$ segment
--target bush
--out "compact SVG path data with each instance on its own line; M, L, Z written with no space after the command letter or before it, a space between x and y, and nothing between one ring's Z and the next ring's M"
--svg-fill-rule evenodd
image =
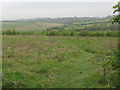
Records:
M12 30L7 30L1 33L4 35L18 35L20 33L15 31L17 30L14 29Z
M79 36L88 36L88 34L89 36L88 31L84 30L85 31L81 31L79 34Z
M98 36L105 36L104 33L105 32L97 32L93 35Z
M36 32L20 32L22 31L19 32L14 29L12 30L10 30L2 31L3 36L4 35L40 35L55 36L95 36L99 37L97 36L104 37L102 36L114 37L118 37L120 33L116 31L115 32L111 31L104 32L98 31L93 31L83 30L79 32L75 31L66 30L62 31L56 31L58 30L54 31L50 31Z

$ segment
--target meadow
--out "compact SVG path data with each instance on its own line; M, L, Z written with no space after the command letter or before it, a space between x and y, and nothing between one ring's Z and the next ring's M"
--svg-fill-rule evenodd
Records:
M97 17L69 17L67 18L47 18L29 19L14 21L3 21L2 24L2 72L3 70L2 77L2 87L5 88L112 88L119 87L120 80L119 78L120 70L119 65L120 61L118 59L119 54L118 49L118 36L119 38L118 24L116 23L113 24L109 22L110 18L108 17L101 18Z
M39 32L47 29L48 28L53 27L60 26L60 24L54 23L40 22L20 22L12 21L14 22L7 21L9 22L2 22L2 30L4 31L6 30L10 30L14 29L18 31L32 31L36 32L39 31Z
M103 60L108 54L107 58L111 56L109 53L113 52L118 46L118 37L87 37L73 36L75 37L67 36L51 36L29 35L3 35L2 44L2 65L3 73L2 77L3 81L2 84L3 88L56 88L101 88L114 87L115 79L112 79L113 81L106 82L105 79L108 80L109 72L111 72L106 70L106 78L105 75L104 68L100 64L105 62ZM99 57L101 56L102 58Z

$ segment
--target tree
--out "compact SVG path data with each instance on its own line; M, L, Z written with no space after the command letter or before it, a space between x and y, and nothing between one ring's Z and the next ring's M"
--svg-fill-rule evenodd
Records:
M113 7L114 11L113 14L117 13L118 11L118 15L115 15L113 19L111 19L112 24L113 23L118 22L116 23L120 24L120 2L119 0L118 4L114 5Z

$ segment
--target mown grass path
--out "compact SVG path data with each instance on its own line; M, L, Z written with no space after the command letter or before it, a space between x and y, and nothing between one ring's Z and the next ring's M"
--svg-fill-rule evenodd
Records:
M66 88L71 87L69 88L77 87L75 88L84 87L86 86L83 86L84 79L87 77L91 76L91 75L96 73L97 69L97 65L93 64L91 58L93 55L91 53L83 52L85 51L81 52L80 56L74 59L73 57L73 61L69 67L65 68L63 67L61 71L57 77L56 80L52 80L51 82L52 82L50 87L57 87L55 88L59 87L63 87Z

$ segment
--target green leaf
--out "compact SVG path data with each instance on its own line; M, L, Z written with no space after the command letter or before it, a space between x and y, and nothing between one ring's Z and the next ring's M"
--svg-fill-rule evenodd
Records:
M118 3L117 5L113 6L114 10L115 9L118 7Z
M113 14L119 11L120 10L115 10L113 13Z

